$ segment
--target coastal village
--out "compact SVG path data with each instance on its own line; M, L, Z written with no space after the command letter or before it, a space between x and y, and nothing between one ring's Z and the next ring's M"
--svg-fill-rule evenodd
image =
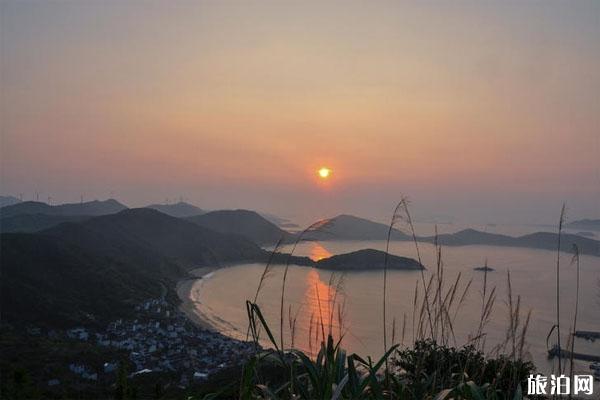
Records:
M155 373L164 373L174 378L175 384L182 388L187 388L190 384L204 381L212 374L228 366L244 362L256 349L255 343L235 340L213 331L201 328L192 323L185 315L164 299L150 299L135 307L137 319L128 320L120 319L109 323L105 330L94 330L82 327L71 328L62 334L69 340L84 342L107 349L114 349L128 355L130 367L128 377L132 378L141 375ZM74 360L67 365L71 376L83 384L101 381L114 381L119 368L119 360L106 358L101 367L89 365L84 361ZM53 377L46 382L49 387L59 387L61 382L59 377ZM48 335L59 335L55 330Z

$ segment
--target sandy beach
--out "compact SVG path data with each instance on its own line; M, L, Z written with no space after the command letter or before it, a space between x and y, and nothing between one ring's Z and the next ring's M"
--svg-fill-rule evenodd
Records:
M210 323L209 319L204 316L197 302L195 302L192 295L192 291L195 285L197 290L200 290L201 285L196 285L204 276L216 270L218 267L202 267L190 271L189 277L177 283L176 291L181 303L179 307L180 311L184 312L189 319L194 323L203 328L216 331L216 328Z

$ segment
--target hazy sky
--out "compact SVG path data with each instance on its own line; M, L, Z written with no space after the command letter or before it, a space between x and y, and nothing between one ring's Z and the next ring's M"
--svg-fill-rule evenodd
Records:
M180 196L204 208L252 208L304 219L346 212L382 219L389 214L401 194L410 195L417 216L447 215L466 222L553 222L565 200L573 217L600 217L600 1L555 2L368 2L138 1L0 1L1 192L31 199L35 190L58 201L115 197L133 207ZM327 183L318 182L315 171L323 164L334 169Z

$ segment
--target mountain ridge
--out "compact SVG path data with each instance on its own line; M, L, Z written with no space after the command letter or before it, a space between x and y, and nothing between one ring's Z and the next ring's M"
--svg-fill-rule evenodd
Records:
M14 233L18 232L23 233L32 233L41 231L47 229L65 222L81 222L92 217L93 216L81 215L50 215L37 213L39 214L21 214L0 218L0 232L7 233Z
M318 225L323 227L305 233L304 239L309 240L386 240L388 236L389 226L363 218L347 214L340 214L340 215L320 221ZM391 229L391 238L395 240L409 240L409 236L397 229Z
M187 220L204 227L210 229L223 233L235 233L243 236L251 240L258 245L271 245L277 243L281 238L286 242L293 240L294 235L282 229L255 211L242 209L237 209L233 210L219 210L208 212L202 215L187 218Z
M176 283L187 276L190 270L202 266L225 266L245 262L266 262L270 257L269 253L242 236L215 232L185 220L169 216L156 210L141 208L124 210L118 213L95 217L82 222L67 222L34 234L18 233L1 233L0 238L2 270L1 291L3 310L3 320L10 323L42 325L53 327L63 327L75 324L98 324L129 315L134 305L147 298L160 296L161 288L167 288L166 297L173 302L179 302L175 292ZM305 257L290 257L285 254L275 254L273 263L289 262L302 265L313 265L313 261Z
M156 210L168 215L179 218L184 218L199 215L205 214L207 211L200 208L192 204L181 201L173 204L151 204L144 207Z
M204 265L250 259L262 256L263 250L241 236L224 234L201 227L183 219L172 217L159 211L147 208L135 208L121 211L119 213L96 217L78 224L64 223L41 233L52 235L68 235L71 239L76 240L78 231L84 228L105 237L105 242L116 243L128 243L133 242L137 245L159 253L166 257L170 257L186 265Z
M22 200L13 196L0 196L0 208L3 207L20 203L22 202Z
M109 199L102 201L96 200L87 202L77 203L69 203L57 205L51 205L42 202L30 201L23 202L0 208L0 216L3 218L26 214L40 214L58 216L98 216L112 214L128 208L126 206L114 199Z

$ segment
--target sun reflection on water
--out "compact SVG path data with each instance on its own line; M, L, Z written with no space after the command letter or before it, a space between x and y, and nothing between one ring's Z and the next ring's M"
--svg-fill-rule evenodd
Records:
M343 333L344 305L344 298L341 288L341 284L338 283L342 276L330 276L328 281L323 281L319 272L313 269L308 272L306 278L306 289L303 300L306 325L303 330L308 333L306 338L309 352L313 355L317 353L320 347L320 343L330 334L336 339Z

